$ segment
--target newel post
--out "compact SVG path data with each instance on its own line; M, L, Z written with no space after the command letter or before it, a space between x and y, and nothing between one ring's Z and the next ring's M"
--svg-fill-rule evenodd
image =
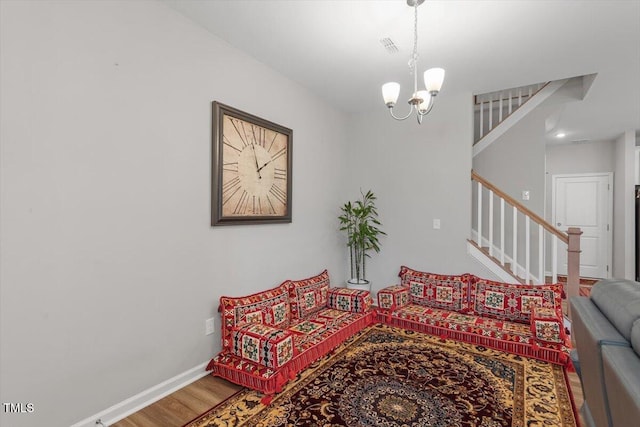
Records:
M571 317L570 306L568 303L569 298L579 295L580 269L580 237L583 233L580 228L574 227L569 227L567 232L568 236L568 245L567 252L568 250L567 265L567 305L569 317Z

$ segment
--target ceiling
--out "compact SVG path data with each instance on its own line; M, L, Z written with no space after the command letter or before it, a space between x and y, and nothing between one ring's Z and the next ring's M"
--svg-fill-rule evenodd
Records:
M561 130L567 134L566 140L614 140L626 130L640 130L640 0L518 0L448 1L428 0L419 7L418 25L419 73L436 65L446 69L446 77L440 96L459 91L476 94L564 78L598 73L584 101L566 103L555 119L557 123L552 133ZM402 84L400 99L408 99L412 82L407 63L413 47L413 9L403 0L296 0L160 0L222 39L302 85L340 110L347 112L360 112L386 108L382 101L380 85L394 79ZM389 36L399 48L399 53L388 53L379 40Z

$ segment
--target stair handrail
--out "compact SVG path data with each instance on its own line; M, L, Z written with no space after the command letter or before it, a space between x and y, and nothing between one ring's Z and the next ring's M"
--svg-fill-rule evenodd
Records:
M542 82L538 83L494 91L476 95L474 95L474 104L479 106L486 103L490 100L497 102L501 100L505 101L510 99L529 98L533 96L545 87L550 82Z
M553 226L553 225L525 206L520 202L501 190L496 186L472 170L471 175L472 180L483 183L483 186L493 191L497 195L513 206L525 215L530 217L535 222L552 234L556 235L561 241L568 245L569 243L569 235Z
M580 269L580 238L582 231L576 227L569 227L567 233L558 229L515 199L481 176L471 169L471 180L479 183L479 190L484 187L523 214L527 220L531 219L540 227L547 231L567 245L567 272L566 295L567 299L579 295ZM555 244L552 244L552 255L554 266L553 280L556 281L555 272L556 253ZM502 265L504 268L504 230L501 234ZM479 225L478 234L478 243L482 241L481 227ZM492 222L490 222L490 243L493 239L492 232ZM571 319L570 305L567 304L567 314ZM492 221L492 204L490 204L490 221ZM479 216L478 221L481 221L480 215L481 207L479 205ZM517 259L513 259L513 264L517 265ZM481 200L481 194L479 194L477 199ZM527 257L527 264L526 269L529 269ZM540 257L543 253L540 249ZM498 263L494 258L494 262Z

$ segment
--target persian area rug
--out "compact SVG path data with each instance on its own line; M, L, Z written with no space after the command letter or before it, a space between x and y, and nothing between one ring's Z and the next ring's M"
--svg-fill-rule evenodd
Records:
M245 389L189 423L187 427L240 426L387 426L429 426L440 427L471 426L492 427L515 426L577 426L569 387L562 367L473 345L456 342L384 325L376 325L366 329L345 343L332 354L320 360L304 371L266 406L260 403L261 393Z

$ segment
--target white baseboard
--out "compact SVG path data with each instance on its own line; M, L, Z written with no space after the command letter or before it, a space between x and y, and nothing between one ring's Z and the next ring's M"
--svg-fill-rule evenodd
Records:
M102 427L95 422L100 419L105 427L117 422L172 393L205 376L210 373L206 369L208 361L187 371L177 375L140 393L110 407L77 423L70 427Z

